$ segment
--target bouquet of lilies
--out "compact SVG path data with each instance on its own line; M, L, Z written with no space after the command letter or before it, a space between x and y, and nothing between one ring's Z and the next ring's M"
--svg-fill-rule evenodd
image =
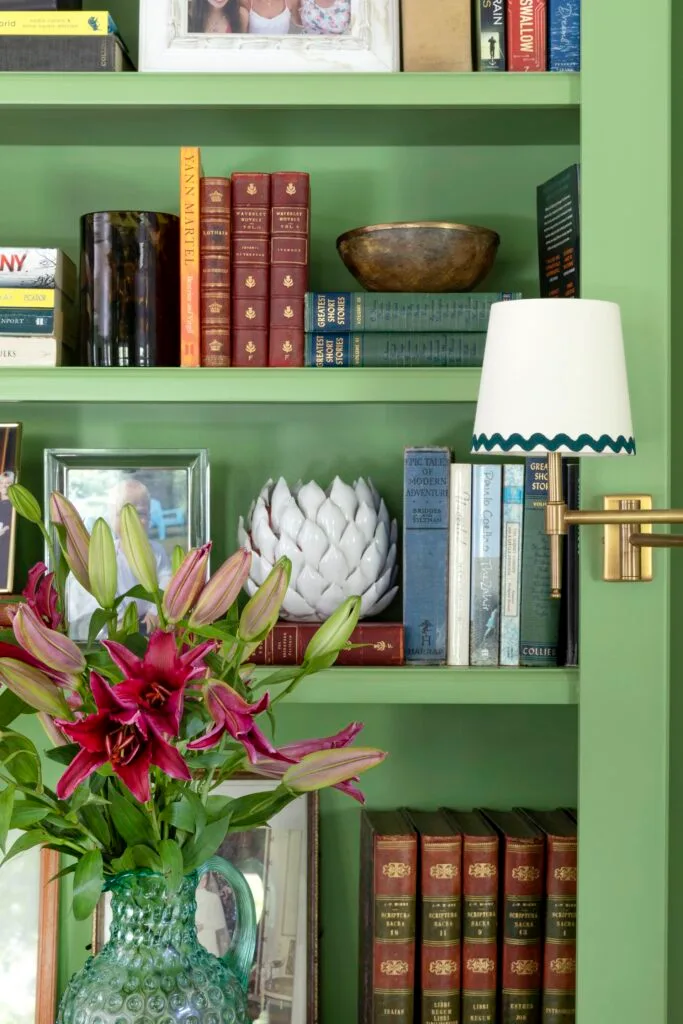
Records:
M236 601L249 575L251 553L240 549L207 580L210 543L188 552L175 548L172 576L164 592L159 588L154 553L135 508L126 504L121 513L120 544L139 586L117 597L117 569L114 537L105 519L97 519L90 534L74 506L60 493L51 494L49 508L55 536L44 524L41 507L29 490L14 484L9 494L16 513L38 526L51 550L54 573L40 562L31 569L22 602L11 609L11 627L0 639L0 846L4 853L9 828L23 832L5 855L5 860L35 845L55 849L74 858L61 873L74 873L74 913L84 919L94 910L107 876L143 868L163 874L170 889L214 854L228 833L257 828L301 793L333 786L362 802L358 776L384 759L383 751L349 746L363 726L355 721L336 735L277 746L258 723L266 715L273 733L275 705L306 676L332 665L357 624L361 598L350 597L315 633L300 664L256 680L249 658L275 625L292 569L288 559L282 558L240 612ZM99 604L91 618L88 643L81 648L68 635L65 592L69 572ZM20 715L37 713L54 747L46 755L66 767L54 791L43 783L39 750L13 725ZM262 792L230 799L213 792L224 780L245 769L279 783ZM149 637L141 634L134 600L119 614L125 597L149 601L155 606L158 625Z

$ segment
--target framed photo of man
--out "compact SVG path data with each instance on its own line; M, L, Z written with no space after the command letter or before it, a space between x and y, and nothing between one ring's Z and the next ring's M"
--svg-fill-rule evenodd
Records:
M15 551L16 543L16 515L9 499L9 487L14 483L18 482L21 434L21 424L0 424L0 593L12 593L14 580Z
M241 72L390 72L399 70L399 21L398 0L140 0L140 71Z
M73 503L89 532L99 516L107 521L114 534L118 574L117 596L127 594L137 583L120 544L120 513L125 504L132 504L147 531L155 557L159 584L163 590L171 576L172 550L179 545L185 550L206 543L209 537L208 487L209 486L208 450L80 450L46 449L45 454L45 494L58 491ZM87 641L91 616L97 607L96 601L71 574L66 587L66 611L70 637L79 643ZM133 603L137 606L139 629L144 635L152 632L156 624L156 609L151 603L140 598L126 597L119 606L119 617L123 617L128 606ZM49 565L50 550L45 555ZM47 521L47 529L55 529Z

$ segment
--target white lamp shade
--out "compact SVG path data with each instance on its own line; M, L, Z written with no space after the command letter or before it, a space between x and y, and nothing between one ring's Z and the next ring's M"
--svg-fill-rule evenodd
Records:
M569 454L631 454L635 453L619 305L600 300L548 298L496 302L491 308L471 450L475 453L511 453L524 455L557 452Z

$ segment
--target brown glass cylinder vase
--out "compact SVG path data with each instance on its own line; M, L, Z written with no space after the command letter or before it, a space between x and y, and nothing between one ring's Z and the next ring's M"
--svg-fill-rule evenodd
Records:
M81 217L80 296L82 362L89 366L109 367L178 366L180 359L179 328L179 218L173 214L143 211L109 211L88 213Z

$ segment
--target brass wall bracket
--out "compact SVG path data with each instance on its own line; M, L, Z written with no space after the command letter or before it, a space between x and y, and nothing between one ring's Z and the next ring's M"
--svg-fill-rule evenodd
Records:
M636 524L623 523L604 525L604 557L603 580L610 582L644 582L651 581L653 577L653 563L651 547L647 546L647 538L652 535L652 523ZM652 509L652 497L648 495L623 495L605 495L602 507L607 511L646 511ZM634 537L640 538L640 542L637 546L631 542Z

